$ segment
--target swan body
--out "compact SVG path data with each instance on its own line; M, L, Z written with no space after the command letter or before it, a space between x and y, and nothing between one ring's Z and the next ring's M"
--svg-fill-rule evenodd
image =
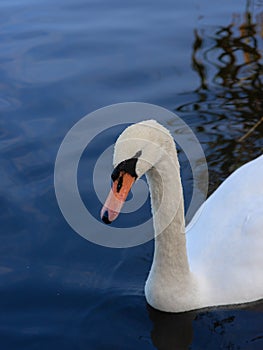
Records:
M183 195L178 158L174 141L168 130L152 119L128 127L119 137L115 145L114 158L115 176L113 180L119 184L119 191L120 201L126 198L126 191L122 197L122 189L118 178L127 172L135 174L135 179L145 174L149 185L155 235L155 245L153 261L145 286L145 295L149 304L157 309L168 312L180 312L214 306L236 304L251 302L263 298L263 179L263 155L238 169L208 198L195 215L189 225L185 228ZM110 200L107 200L101 214L105 222L109 223L117 217L120 206L115 210L110 207Z

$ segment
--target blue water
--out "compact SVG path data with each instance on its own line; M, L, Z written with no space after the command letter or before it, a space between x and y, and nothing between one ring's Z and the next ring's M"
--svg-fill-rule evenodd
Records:
M263 303L239 309L222 309L176 315L161 313L147 306L143 293L143 287L152 259L153 241L131 249L111 249L93 244L82 238L68 226L57 205L53 183L54 163L59 146L68 130L83 116L99 107L118 102L139 101L157 104L176 112L193 130L200 141L207 156L210 178L210 193L236 168L262 153L263 123L258 123L262 117L263 64L262 55L263 1L209 1L179 0L123 2L119 1L49 0L1 0L0 5L0 149L1 176L0 197L1 208L0 281L0 331L1 349L128 349L263 349ZM191 194L191 173L186 163L181 169L187 200ZM170 120L164 124L174 133L174 121ZM149 209L145 208L139 215L147 218ZM117 137L112 130L112 139Z

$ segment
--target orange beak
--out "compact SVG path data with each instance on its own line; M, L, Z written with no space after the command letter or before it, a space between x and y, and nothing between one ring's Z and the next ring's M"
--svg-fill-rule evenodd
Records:
M109 224L117 218L125 201L132 186L135 181L135 177L132 176L128 173L121 171L119 177L113 183L112 187L103 207L101 211L101 219L105 222L103 223Z

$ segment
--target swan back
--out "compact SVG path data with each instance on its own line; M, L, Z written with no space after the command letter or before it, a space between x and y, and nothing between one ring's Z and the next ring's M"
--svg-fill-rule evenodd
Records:
M263 220L263 188L262 184L263 172L263 155L237 169L230 177L228 177L223 183L208 199L199 210L186 229L187 235L187 248L189 256L190 268L200 281L200 285L203 289L203 303L210 305L222 305L249 302L263 297Z

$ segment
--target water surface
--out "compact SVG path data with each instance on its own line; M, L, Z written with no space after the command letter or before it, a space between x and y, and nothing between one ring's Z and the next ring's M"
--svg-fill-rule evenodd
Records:
M117 0L109 1L60 0L54 1L2 0L0 4L1 49L0 54L0 100L1 176L0 199L1 203L0 288L0 336L2 349L144 349L263 349L263 325L262 303L240 309L219 309L176 315L161 313L147 306L143 294L143 286L152 260L153 242L131 249L110 249L95 245L83 239L68 226L58 209L53 186L54 161L60 144L67 131L84 115L100 107L113 103L128 101L139 101L158 104L179 114L195 132L203 147L207 157L210 176L210 194L236 168L262 153L262 57L263 1L209 1L179 0L122 2ZM191 194L191 173L187 164L183 162L182 171L186 202ZM164 123L175 134L174 119ZM139 214L143 217L149 214L146 209ZM116 140L116 133L108 136Z

